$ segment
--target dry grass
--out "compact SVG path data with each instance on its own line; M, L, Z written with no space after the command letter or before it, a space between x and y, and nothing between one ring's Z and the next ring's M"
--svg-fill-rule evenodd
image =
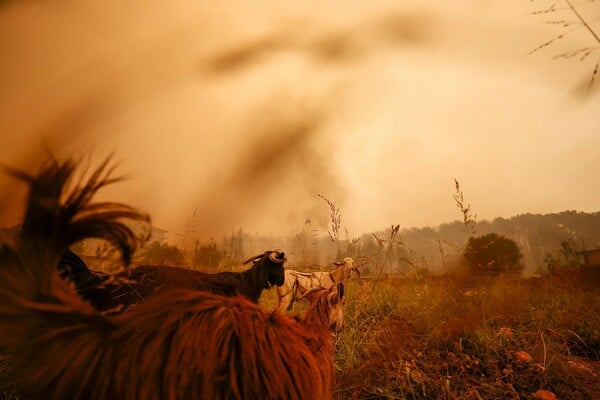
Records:
M590 10L597 11L593 6L594 0L584 0L580 2L576 2L569 0L561 0L563 1L554 2L547 8L539 9L531 13L534 15L553 16L553 19L547 20L544 23L562 27L562 32L531 50L529 54L535 53L552 45L556 42L562 40L569 35L576 31L583 30L587 32L590 42L589 46L569 50L565 52L555 55L554 59L563 59L567 60L574 59L580 62L584 61L591 55L598 56L595 62L587 88L591 89L595 82L598 74L600 63L600 35L598 34L597 25L593 24L599 20L600 16L596 15L586 15L584 10L590 12Z
M499 279L476 284L457 276L433 277L418 281L409 279L381 282L368 302L364 301L369 290L370 282L355 282L348 287L346 330L337 339L336 363L338 368L338 387L335 398L348 399L530 399L537 390L551 391L560 399L593 399L600 390L600 286L600 271L594 271L594 276L577 274L536 280ZM587 288L581 289L582 282L587 282Z

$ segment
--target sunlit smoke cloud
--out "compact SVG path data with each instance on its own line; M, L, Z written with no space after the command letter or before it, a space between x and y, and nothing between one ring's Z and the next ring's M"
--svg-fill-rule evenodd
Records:
M271 32L260 37L233 45L208 58L202 60L203 69L208 73L217 75L234 73L253 66L270 57L274 57L278 54L291 51L306 55L316 62L325 63L348 63L367 56L371 53L382 49L384 45L393 46L422 45L431 39L433 28L431 24L433 16L421 12L415 13L398 12L381 17L366 19L346 28L340 28L336 30L322 30L315 32L294 24L291 28Z
M45 119L34 121L35 129L21 134L13 132L19 128L19 122L16 118L13 126L2 126L1 130L8 133L3 140L5 146L2 152L2 162L6 167L21 169L30 173L34 172L41 164L54 158L71 157L81 158L92 149L90 145L93 141L89 134L91 126L103 118L107 110L107 102L95 96L84 99L80 99L74 104L65 104L63 110ZM9 226L18 223L22 211L23 199L25 195L25 187L22 182L18 181L6 174L1 173L0 180L0 225Z
M26 1L4 2L0 10L0 162L32 170L46 156L45 146L58 156L92 152L100 158L113 151L131 180L107 189L105 199L127 202L150 213L158 226L177 234L196 208L195 232L199 237L216 236L242 226L245 231L285 235L309 218L323 231L328 221L327 205L315 195L320 193L337 202L354 235L398 222L404 226L435 224L457 218L450 198L452 178L458 175L473 192L473 201L482 217L509 216L522 212L560 211L566 207L592 209L598 205L597 177L594 173L599 122L595 103L575 109L568 98L569 79L589 77L580 65L551 61L555 53L545 52L532 58L523 56L554 33L552 26L538 26L527 14L529 5L518 6L512 2L454 2L452 6L436 1L341 3L308 2L302 7L212 4L175 0L167 7L159 0L133 0L128 7L121 2L83 2L63 0L54 2ZM12 183L0 176L0 196L13 200L22 195ZM16 208L6 207L7 213L17 215Z
M196 229L200 237L242 227L251 231L287 233L310 217L322 226L326 224L327 212L316 196L318 192L330 193L338 198L344 197L343 184L335 174L335 167L330 155L332 149L323 145L325 119L320 111L294 109L287 104L285 109L279 104L264 107L261 115L252 118L246 133L247 137L238 149L231 149L221 175L206 186L197 194L198 213L196 219Z

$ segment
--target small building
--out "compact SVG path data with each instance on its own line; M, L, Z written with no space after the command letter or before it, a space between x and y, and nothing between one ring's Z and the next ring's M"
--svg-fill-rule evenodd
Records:
M168 230L163 229L153 226L152 225L151 232L149 242L157 241L162 244L163 243L167 240L167 236Z
M589 250L578 252L578 254L582 255L583 257L584 262L584 266L589 267L600 267L600 248Z

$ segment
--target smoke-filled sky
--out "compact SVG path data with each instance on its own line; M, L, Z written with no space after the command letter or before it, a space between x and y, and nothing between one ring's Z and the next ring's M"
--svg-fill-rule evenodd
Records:
M92 155L92 163L112 152L127 180L106 190L103 197L132 204L152 214L154 224L177 234L192 214L197 236L204 238L237 229L274 235L294 233L308 217L324 228L328 222L328 206L316 193L338 202L344 226L355 236L399 223L402 227L435 225L462 217L453 200L454 178L459 179L466 198L480 219L567 210L598 211L600 202L600 80L587 90L600 50L595 50L583 61L552 58L560 53L599 45L590 32L580 29L528 56L529 51L577 25L543 24L546 20L578 21L569 9L543 14L530 15L551 5L545 1L489 0L444 2L428 0L349 2L303 1L206 2L142 0L114 1L99 0L0 1L0 162L30 169L44 158L45 147L58 156ZM581 0L578 10L600 32L600 4ZM0 180L3 199L21 196L9 179ZM4 214L5 223L16 217Z

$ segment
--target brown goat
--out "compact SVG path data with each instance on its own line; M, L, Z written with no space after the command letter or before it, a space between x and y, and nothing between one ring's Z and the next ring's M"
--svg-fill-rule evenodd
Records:
M341 283L328 289L318 289L305 294L311 303L303 319L294 320L277 313L268 313L242 296L226 297L199 291L167 289L130 312L117 316L103 315L81 299L67 282L60 278L56 267L67 245L92 233L108 232L107 237L127 252L131 232L117 220L109 205L89 204L88 184L81 190L88 200L75 202L72 193L63 196L64 187L74 168L72 164L54 164L44 169L35 177L28 177L30 193L23 226L16 241L3 247L0 252L0 347L14 355L14 371L17 383L31 399L261 399L331 399L334 379L332 329L343 323L344 287ZM104 214L97 213L98 209L106 210Z
M26 395L34 399L204 399L248 399L271 398L294 399L331 399L334 380L333 345L330 328L329 311L341 302L336 286L328 290L320 289L311 297L311 306L302 321L296 321L275 313L268 313L241 296L230 298L197 291L169 290L128 313L112 318L100 315L75 303L77 299L59 299L65 292L42 302L11 298L9 303L0 307L1 344L15 353L15 370L18 386L26 389Z

